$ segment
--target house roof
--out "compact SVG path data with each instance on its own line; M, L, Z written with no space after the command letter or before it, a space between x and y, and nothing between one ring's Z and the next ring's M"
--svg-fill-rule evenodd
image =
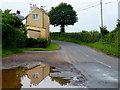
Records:
M31 13L37 9L39 9L39 10L47 15L48 14L44 12L44 11L37 7L36 9L35 9L27 15L24 19L26 19Z
M24 20L24 16L20 15L21 14L16 14L16 15L20 20Z

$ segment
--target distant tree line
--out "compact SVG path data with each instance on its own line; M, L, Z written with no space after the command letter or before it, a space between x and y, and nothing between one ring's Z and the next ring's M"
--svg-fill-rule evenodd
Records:
M55 32L51 33L51 39L56 40L68 41L78 43L82 42L85 43L92 43L99 42L106 45L110 45L115 48L117 48L120 52L120 21L119 19L115 29L113 31L109 32L107 29L107 27L100 27L100 32L96 31L89 31L89 32L84 30L84 31L77 33L63 33Z
M55 32L51 33L51 39L59 40L63 40L64 41L65 40L73 42L79 42L92 43L99 41L100 37L100 33L97 31L90 31L90 32L83 30L82 32L78 33L63 33Z

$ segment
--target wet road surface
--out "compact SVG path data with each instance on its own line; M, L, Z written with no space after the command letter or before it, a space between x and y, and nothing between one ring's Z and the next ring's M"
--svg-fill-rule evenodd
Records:
M70 79L70 83L75 86L80 86L90 88L118 88L118 58L112 57L96 51L86 46L79 45L67 42L57 41L52 41L56 43L57 43L61 46L61 50L55 51L26 51L25 53L17 54L14 55L9 57L3 58L3 63L2 68L5 69L9 69L19 67L19 68L23 67L27 67L28 68L32 66L41 65L44 63L46 65L53 66L51 67L56 67L57 69L60 73L56 73L50 74L54 77L61 77L65 79Z
M62 71L57 71L58 69L54 67L51 67L47 65L38 65L40 66L36 66L28 69L22 69L18 68L14 69L3 69L2 73L3 77L2 80L3 82L2 87L5 88L85 88L82 84L78 86L79 85L73 85L75 84L75 80L72 79L75 79L71 77L76 76L75 74L71 74L65 78L65 75L70 72L65 73Z
M82 72L82 74L86 77L88 81L84 83L88 86L86 87L93 88L118 88L118 58L112 57L99 52L92 49L86 46L74 44L73 43L57 41L52 41L56 43L57 43L62 47L61 54L63 54L66 59L64 59L70 62L68 63L72 63L75 68L81 72Z

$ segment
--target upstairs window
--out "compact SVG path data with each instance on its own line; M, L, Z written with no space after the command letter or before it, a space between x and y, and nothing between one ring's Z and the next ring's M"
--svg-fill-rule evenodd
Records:
M38 20L39 16L38 14L33 14L33 16L32 16L34 20Z

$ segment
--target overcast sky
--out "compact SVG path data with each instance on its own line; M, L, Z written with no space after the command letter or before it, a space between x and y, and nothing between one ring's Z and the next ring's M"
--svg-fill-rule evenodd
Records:
M79 19L77 23L74 24L74 26L69 25L71 26L66 27L66 31L69 32L79 32L83 30L89 30L87 31L95 30L99 31L100 23L100 6L98 6L84 10L82 10L88 7L94 6L100 3L100 0L18 0L20 1L16 0L0 0L0 8L3 10L8 9L6 8L11 9L12 9L12 12L16 12L16 10L20 10L21 11L21 15L26 16L28 13L29 15L30 7L30 3L35 4L39 7L41 6L45 6L45 8L43 9L50 11L51 7L55 7L56 6L62 2L64 2L70 4L75 8L73 9L77 12L78 16L78 20ZM111 1L114 3L105 4L103 5L104 19L104 26L107 26L109 31L113 30L116 26L117 21L118 17L118 1L116 0L103 0L103 3L111 2ZM51 24L50 28L50 31L53 32L59 31L59 27L54 27Z

